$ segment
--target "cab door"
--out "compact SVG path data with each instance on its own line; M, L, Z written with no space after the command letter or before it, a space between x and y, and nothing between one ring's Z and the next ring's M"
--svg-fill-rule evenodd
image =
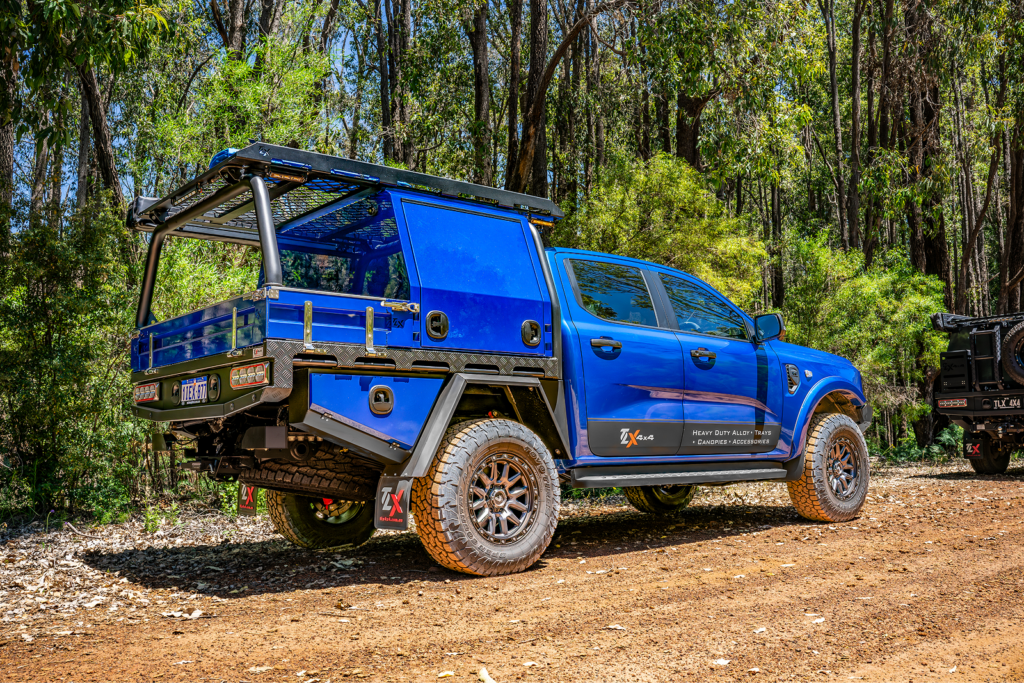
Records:
M663 287L678 328L676 335L680 348L685 377L682 407L685 425L679 452L683 454L746 454L765 453L775 449L781 432L782 396L783 381L777 356L767 345L755 343L742 315L726 300L697 280L659 271L657 277Z
M677 453L682 436L682 365L678 343L673 332L661 327L647 278L642 270L626 261L587 254L562 260L572 291L566 302L580 343L579 356L583 379L583 404L580 411L586 420L584 444L592 454L600 456L670 456Z

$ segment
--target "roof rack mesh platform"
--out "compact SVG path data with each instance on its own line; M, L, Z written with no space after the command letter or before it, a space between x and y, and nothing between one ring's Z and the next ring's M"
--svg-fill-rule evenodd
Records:
M251 188L239 186L244 177L255 174L264 178L269 196L273 222L278 233L311 240L334 234L358 218L357 212L346 208L384 188L397 188L502 207L554 219L564 215L554 202L542 198L349 159L260 143L255 143L232 153L219 153L208 171L162 199L137 198L128 213L128 226L148 233L156 231L184 212L194 214L167 234L255 245L259 243L258 220Z

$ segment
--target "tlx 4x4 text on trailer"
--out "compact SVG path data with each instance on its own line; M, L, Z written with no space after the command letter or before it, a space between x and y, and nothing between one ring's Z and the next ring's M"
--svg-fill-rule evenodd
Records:
M364 543L377 528L406 528L411 513L428 553L448 568L487 576L519 571L533 564L546 549L557 524L561 483L577 487L623 487L634 507L657 515L675 512L688 505L698 486L762 480L786 482L799 513L814 520L841 521L857 515L868 489L868 458L862 431L871 420L858 371L845 359L782 342L784 322L775 314L750 318L706 284L672 268L607 254L544 248L539 233L563 215L549 200L283 147L257 144L216 155L208 171L164 199L136 199L129 225L152 233L132 345L136 414L171 426L164 438L188 445L189 467L213 477L265 488L272 521L284 536L305 548ZM150 313L162 242L169 235L231 242L259 247L263 261L260 283L254 291L169 320L155 321Z

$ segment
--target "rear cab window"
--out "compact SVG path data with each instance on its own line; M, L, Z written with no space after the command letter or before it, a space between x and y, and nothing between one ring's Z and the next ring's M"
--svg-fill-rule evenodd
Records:
M723 299L709 289L694 282L664 273L658 273L676 318L680 332L702 334L730 339L750 340L746 324L742 316Z
M576 286L577 301L586 311L599 318L615 322L652 327L656 327L658 322L651 296L641 270L632 266L607 262L576 259L568 260Z

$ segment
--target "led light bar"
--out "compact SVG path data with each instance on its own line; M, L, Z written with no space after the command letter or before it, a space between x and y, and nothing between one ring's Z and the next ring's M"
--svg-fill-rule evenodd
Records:
M136 403L140 403L158 400L160 392L160 382L135 386L134 389L134 400Z
M255 364L231 369L229 378L230 386L234 389L268 384L270 380L269 375L269 363L264 362Z

